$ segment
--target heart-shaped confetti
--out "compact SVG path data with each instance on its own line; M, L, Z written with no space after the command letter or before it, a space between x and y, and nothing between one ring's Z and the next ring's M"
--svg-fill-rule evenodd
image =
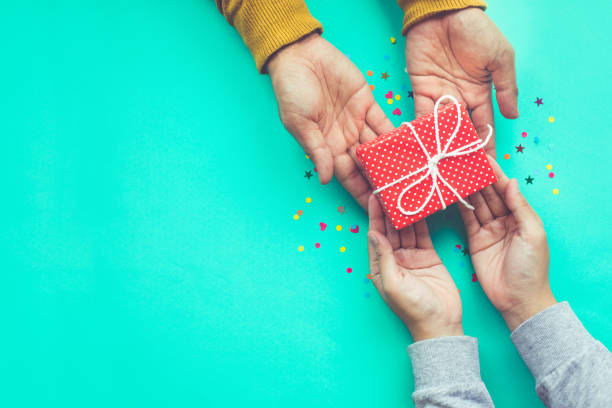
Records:
M401 114L401 110L399 108L395 108L392 113L394 115L400 116Z
M359 226L357 225L351 225L349 229L352 233L358 233L359 231Z
M385 98L391 98L393 97L393 93L392 91L388 91L388 92L389 93L385 94Z
M323 222L320 222L319 224L321 231L324 231L326 228L327 226L328 225Z

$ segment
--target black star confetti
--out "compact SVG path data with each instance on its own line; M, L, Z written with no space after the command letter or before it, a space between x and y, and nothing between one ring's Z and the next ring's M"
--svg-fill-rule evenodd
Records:
M389 76L387 73L388 72L383 72L385 73L382 73L381 78L385 80L390 77Z
M313 175L312 176L312 171L305 171L305 173L304 177L308 179L310 179Z
M413 91L409 91L408 93L408 97L414 99L414 95Z
M467 256L469 252L467 247L463 249L462 252L465 257L466 254Z
M533 184L534 178L529 175L526 179L525 177L526 184Z
M525 147L520 144L517 146L515 146L517 154L518 153L523 153L523 152L525 148Z
M543 105L543 99L541 98L536 97L536 101L534 102L539 108L539 106Z

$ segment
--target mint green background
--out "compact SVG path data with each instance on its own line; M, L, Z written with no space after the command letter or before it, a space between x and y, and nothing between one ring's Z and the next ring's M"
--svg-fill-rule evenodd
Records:
M312 165L279 122L268 76L259 75L238 35L228 26L211 1L24 1L3 3L0 21L2 52L0 71L0 192L0 304L2 328L0 339L0 405L8 407L157 407L294 406L411 407L412 373L405 349L410 335L367 283L366 216L335 181L325 187L302 176ZM611 244L610 142L610 2L593 0L587 7L552 0L511 2L491 0L488 12L516 47L521 117L513 122L496 116L498 154L511 153L510 160L501 160L506 173L516 177L546 225L551 251L551 282L558 299L569 300L588 330L607 345L612 345L610 256ZM482 375L498 407L541 407L533 388L534 382L509 340L508 330L472 278L469 260L453 248L466 243L456 207L429 218L435 245L462 292L465 333L479 338ZM348 55L363 72L374 70L375 96L388 114L398 105L405 113L394 124L412 118L412 101L406 97L400 12L394 2L308 0L312 12L325 24L325 37ZM390 89L404 97L389 107L382 96ZM534 185L526 186L522 179L538 169ZM554 164L555 179L547 178L545 164ZM517 143L527 145L524 155L512 154ZM299 208L305 212L298 222L291 218ZM383 70L392 75L386 83L379 78ZM348 232L351 224L360 225L359 234ZM536 96L545 99L542 108L534 105ZM322 220L329 225L324 233L317 226ZM335 210L342 204L348 210L342 215Z

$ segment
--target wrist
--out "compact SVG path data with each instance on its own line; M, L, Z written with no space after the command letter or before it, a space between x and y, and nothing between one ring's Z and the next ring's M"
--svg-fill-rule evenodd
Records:
M437 338L441 337L458 336L463 336L464 334L461 322L456 324L452 324L440 326L432 327L423 327L419 326L413 327L408 327L411 334L414 342Z
M313 32L301 38L296 41L281 48L270 57L266 65L266 70L270 76L273 76L280 66L284 65L288 61L296 57L304 57L306 49L309 49L312 45L322 38L318 32Z
M549 289L547 292L539 296L529 299L506 310L501 313L507 325L511 332L513 331L521 324L538 313L557 303L556 299Z

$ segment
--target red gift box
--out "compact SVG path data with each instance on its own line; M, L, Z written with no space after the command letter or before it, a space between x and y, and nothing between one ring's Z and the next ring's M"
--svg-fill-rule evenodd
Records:
M463 198L495 182L496 178L483 149L492 134L492 129L489 125L489 135L484 142L480 140L465 108L451 96L444 96L436 102L433 113L402 125L396 129L358 147L356 153L363 170L395 228L400 229L425 217L457 201L461 201L465 205L472 208ZM443 99L451 99L454 103L438 109L438 106Z

